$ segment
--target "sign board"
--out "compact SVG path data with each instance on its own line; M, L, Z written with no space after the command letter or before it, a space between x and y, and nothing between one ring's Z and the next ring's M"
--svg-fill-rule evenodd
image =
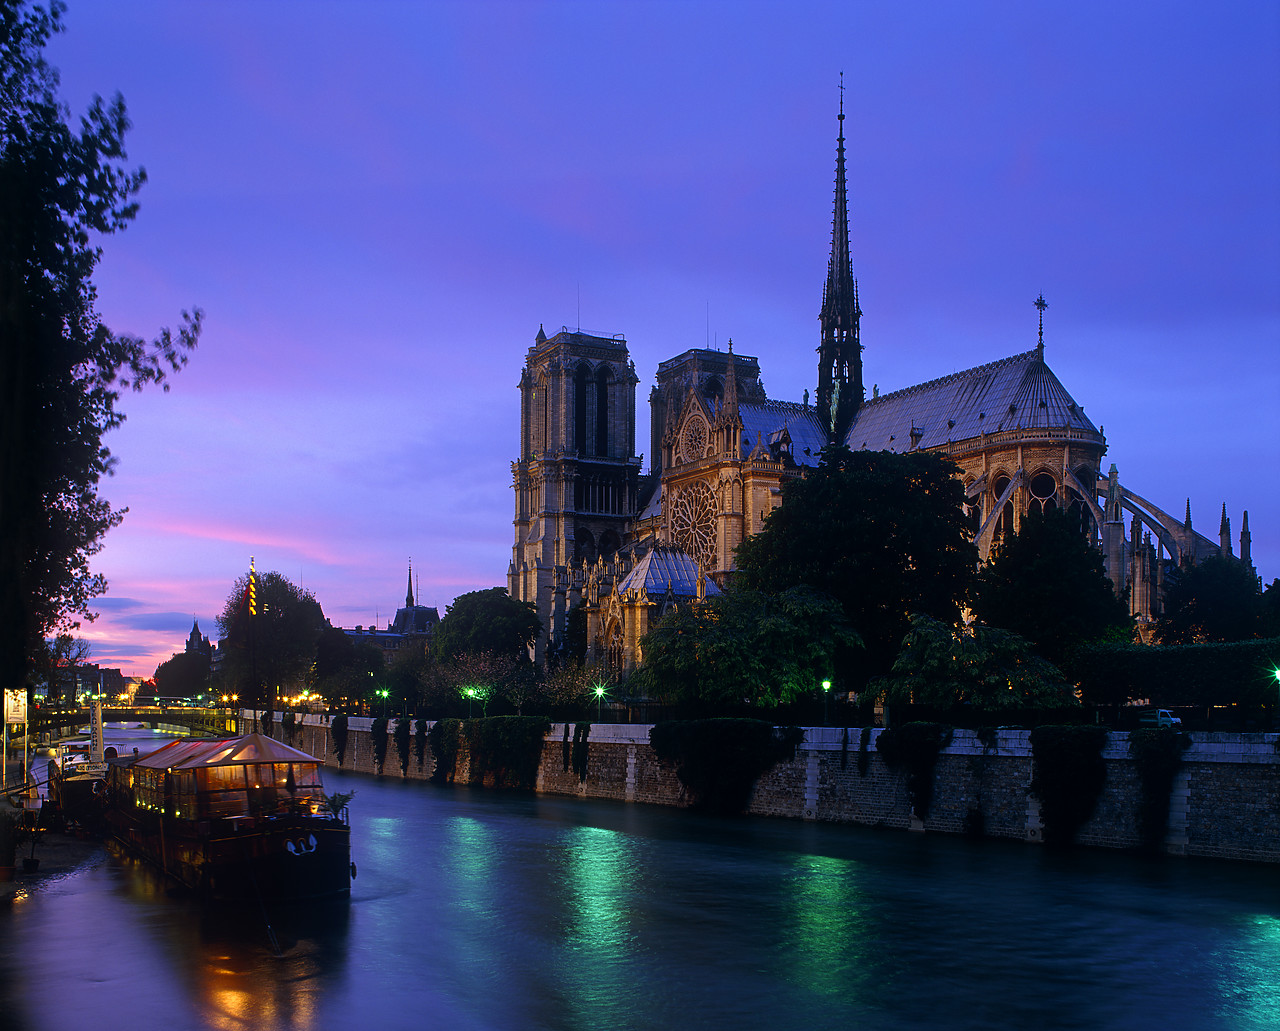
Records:
M25 723L27 719L26 689L6 689L4 693L4 718L6 723Z

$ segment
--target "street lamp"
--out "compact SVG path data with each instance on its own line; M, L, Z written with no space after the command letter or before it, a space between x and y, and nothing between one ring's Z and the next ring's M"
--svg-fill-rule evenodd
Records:
M386 703L389 693L388 689L380 689L375 692L382 700L382 715L384 719L386 715Z
M465 693L468 697L468 718L472 718L473 708L473 702L477 694L475 687L467 687Z
M829 694L832 682L828 679L823 679L822 684L824 703L824 726L829 722L828 715L828 706Z
M602 700L605 694L605 687L602 685L595 685L597 686L593 689L597 699L597 722L601 722Z

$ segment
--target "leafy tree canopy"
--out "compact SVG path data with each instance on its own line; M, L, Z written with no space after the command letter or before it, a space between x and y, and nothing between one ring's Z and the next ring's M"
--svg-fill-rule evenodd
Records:
M208 658L204 653L184 651L173 655L158 666L154 674L155 694L162 697L194 698L209 691L210 671Z
M1170 575L1166 589L1164 614L1157 623L1156 633L1160 642L1166 644L1182 644L1241 641L1257 637L1263 624L1263 599L1258 580L1252 571L1237 559L1215 555Z
M1059 708L1076 704L1072 688L1055 666L1034 653L1026 640L1006 630L981 626L948 625L923 614L912 614L911 625L890 675L876 681L876 688L887 702L924 704L944 709L963 704L984 710L1015 708Z
M1061 661L1073 646L1087 641L1116 636L1131 638L1131 623L1125 603L1117 597L1105 573L1101 554L1080 531L1079 522L1068 512L1054 510L1043 514L1031 512L1023 519L1018 532L1004 541L991 561L978 574L972 607L980 619L990 626L1008 629L1033 643L1043 656L1055 663Z
M438 656L446 660L465 653L489 654L517 659L527 654L527 650L543 629L534 605L512 599L504 588L495 587L460 595L448 607L436 630L435 639Z
M652 697L699 708L716 709L746 705L776 706L813 695L822 680L832 678L839 657L860 647L860 639L850 626L839 601L807 586L795 586L771 597L757 591L735 588L700 605L681 606L668 613L641 641L643 662L636 674L640 688Z
M238 578L217 620L220 636L226 640L227 652L223 661L222 674L228 687L239 694L242 704L273 702L277 692L286 692L301 687L316 658L318 641L327 623L320 605L311 593L296 586L275 571L257 575L257 616L250 616L247 598L249 573Z
M102 253L94 238L121 230L134 219L144 171L127 167L124 140L129 125L123 100L94 98L76 130L68 125L69 112L58 96L58 76L42 53L52 34L62 31L65 6L56 0L45 9L16 0L0 0L0 499L0 678L6 686L19 684L38 663L48 633L94 618L88 604L107 589L104 577L90 571L89 560L100 549L102 536L125 516L99 495L100 480L111 472L114 460L101 437L125 420L118 403L122 391L160 383L184 365L199 336L200 311L187 312L176 336L164 329L154 341L113 333L99 320L92 277Z
M859 684L868 674L888 671L907 627L909 612L922 612L947 622L955 622L973 577L978 556L963 514L964 493L953 463L931 453L852 452L845 448L824 449L819 466L783 487L781 506L770 513L761 532L743 542L735 553L740 585L772 595L802 584L835 597L866 644L866 656L857 660L861 669L844 668L845 681Z
M316 644L314 664L310 672L310 683L316 691L332 700L370 698L384 672L384 660L381 648L371 642L355 640L344 631L326 623L320 631Z

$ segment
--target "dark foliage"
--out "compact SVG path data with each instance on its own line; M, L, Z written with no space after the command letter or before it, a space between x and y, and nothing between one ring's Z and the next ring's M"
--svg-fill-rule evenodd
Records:
M448 608L436 631L435 640L436 652L441 660L450 660L465 653L488 654L515 659L524 658L530 645L543 630L534 605L511 598L503 587L493 588L461 594Z
M431 781L441 784L453 783L455 776L457 759L460 743L461 720L454 718L444 718L436 721L432 726L427 736L434 761L434 766Z
M746 809L754 786L759 777L780 762L791 760L803 738L803 729L796 727L776 727L765 721L745 719L684 720L660 722L650 730L650 743L661 764L675 767L677 776L697 807L723 814L740 813Z
M346 714L339 714L333 718L330 727L330 733L333 744L334 752L338 759L339 767L343 767L348 739L348 720Z
M412 719L405 717L396 719L393 734L403 777L407 774L411 751L411 743Z
M193 699L210 690L210 664L208 655L198 651L185 651L174 654L156 668L154 676L156 694L164 697Z
M415 721L414 732L414 754L419 771L424 767L428 731L427 720L420 718Z
M869 769L869 745L872 732L870 726L865 726L860 729L859 744L859 751L857 761L857 769L860 777L866 777Z
M1031 733L1034 769L1030 792L1040 799L1045 844L1066 848L1073 843L1080 827L1092 816L1106 780L1106 766L1101 754L1110 733L1105 728L1079 725L1038 726Z
M292 744L297 722L296 714L291 710L287 710L282 714L281 723L285 736L286 742Z
M636 674L635 685L646 694L694 713L722 713L746 706L773 707L813 697L823 679L832 678L842 655L850 654L862 644L835 599L811 588L798 585L771 596L756 591L732 589L697 606L681 606L666 614L641 641L646 661Z
M470 758L472 782L479 782L492 775L494 786L530 790L535 787L546 734L551 726L549 719L533 716L499 716L464 721L464 726Z
M977 556L963 512L964 493L953 463L932 453L851 452L843 448L824 450L819 467L783 486L783 504L768 515L763 531L745 540L735 553L740 585L772 595L801 584L835 597L866 644L866 653L846 656L837 674L844 683L857 686L868 676L888 672L907 628L907 613L922 612L948 623L955 622L974 575Z
M1272 705L1277 697L1274 670L1280 667L1280 637L1234 643L1161 646L1094 644L1073 651L1068 664L1068 673L1079 685L1086 705L1122 705L1134 699L1147 699L1157 707L1232 705L1255 707Z
M908 775L907 788L912 808L919 819L924 820L930 810L934 785L934 773L939 755L952 741L952 728L944 724L928 722L913 722L884 729L877 739L877 749L890 769L906 769Z
M379 773L381 773L384 765L389 743L388 726L388 721L386 717L379 717L373 720L371 727L371 738L374 761Z
M278 572L257 573L257 615L251 615L247 601L249 573L238 578L217 619L219 631L226 642L222 671L224 685L239 694L242 701L251 704L270 704L273 691L263 685L301 685L315 661L317 644L327 623L320 605L311 593L296 586Z
M1157 623L1157 639L1165 645L1243 641L1258 636L1262 628L1264 610L1262 593L1256 575L1235 558L1215 555L1195 565L1183 568L1171 574L1166 585L1164 614Z
M586 782L589 755L588 738L591 728L591 723L575 723L572 753L572 769L579 777L580 782Z
M1078 518L1068 511L1052 510L1043 514L1034 511L1023 518L1017 533L1003 542L990 562L979 573L975 587L973 607L978 617L989 626L1003 628L1029 640L1043 657L1058 664L1074 645L1118 634L1129 640L1132 625L1125 603L1117 597L1103 566L1102 555L1081 531Z
M7 688L23 684L40 659L46 637L94 618L89 603L107 589L104 577L91 571L90 560L101 548L103 535L122 520L127 510L114 508L98 493L101 483L116 463L102 438L125 421L119 403L122 392L159 384L184 366L199 337L201 312L185 313L176 337L164 329L154 341L111 332L99 319L92 277L103 254L98 239L126 228L137 214L136 196L146 178L144 170L127 168L125 138L129 125L123 98L94 99L73 131L58 92L58 76L42 53L52 36L63 30L64 3L30 6L17 0L0 2L0 593L0 679Z
M1139 831L1142 850L1150 852L1159 852L1167 829L1173 781L1182 763L1182 756L1191 743L1189 736L1172 728L1140 728L1130 732L1128 748L1130 757L1136 762L1142 789L1142 798L1139 811Z

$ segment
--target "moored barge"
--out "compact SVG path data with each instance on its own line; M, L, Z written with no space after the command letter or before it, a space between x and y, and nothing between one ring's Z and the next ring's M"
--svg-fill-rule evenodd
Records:
M334 813L323 789L319 760L305 752L257 733L237 738L177 740L147 755L120 757L109 763L107 818L111 836L195 892L217 899L284 901L348 896L354 868L350 856L350 828L344 804Z

